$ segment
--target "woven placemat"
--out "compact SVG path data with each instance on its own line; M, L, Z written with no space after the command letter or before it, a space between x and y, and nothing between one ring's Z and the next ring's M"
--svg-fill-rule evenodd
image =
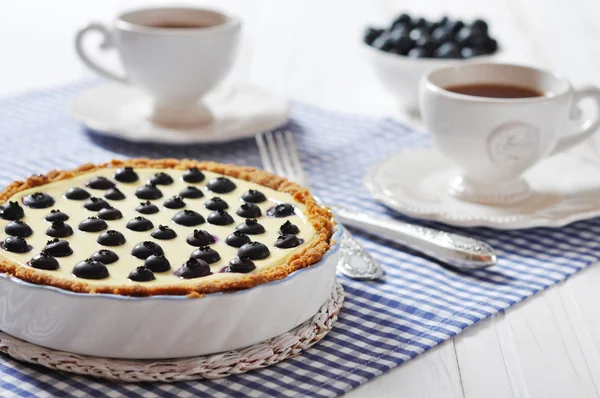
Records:
M286 333L258 344L242 349L221 353L190 358L161 360L130 360L103 358L79 355L50 349L29 343L0 331L0 352L7 354L15 359L53 369L115 381L138 382L172 382L202 379L215 379L243 373L272 365L299 354L321 340L332 328L342 307L344 299L344 292L340 283L336 282L330 297L312 318Z

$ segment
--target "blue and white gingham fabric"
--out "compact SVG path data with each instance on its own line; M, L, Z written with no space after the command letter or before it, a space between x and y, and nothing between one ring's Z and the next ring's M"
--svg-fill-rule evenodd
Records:
M500 251L499 265L493 269L465 274L454 272L430 261L402 251L398 247L371 236L355 234L383 265L386 272L385 280L377 282L357 282L340 277L346 292L345 306L336 326L324 340L300 356L265 369L219 380L164 384L119 384L66 374L20 363L6 356L0 356L0 396L44 397L117 396L135 397L208 396L214 397L243 396L333 397L348 391L455 335L470 325L510 306L597 261L600 253L600 218L557 229L536 229L525 231L498 231L476 228L461 231L488 241ZM260 166L260 159L253 139L220 145L173 146L132 144L86 131L68 115L68 100L87 85L83 84L41 93L35 93L0 101L0 144L3 166L0 170L0 184L55 168L72 168L83 162L101 162L116 157L186 157ZM294 103L289 128L294 132L301 158L314 191L326 201L381 213L389 213L370 198L362 183L366 171L376 161L402 148L428 146L428 138L392 120L364 118L333 113Z

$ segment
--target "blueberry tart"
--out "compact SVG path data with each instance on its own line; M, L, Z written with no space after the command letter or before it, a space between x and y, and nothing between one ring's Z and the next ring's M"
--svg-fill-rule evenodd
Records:
M130 296L179 295L202 298L205 294L249 289L271 281L286 278L289 274L317 263L330 248L334 222L329 210L319 205L307 190L282 178L258 169L207 162L169 159L131 159L114 161L101 165L86 164L74 170L33 176L23 182L12 184L0 193L0 272L34 284L50 286L83 294L99 293Z

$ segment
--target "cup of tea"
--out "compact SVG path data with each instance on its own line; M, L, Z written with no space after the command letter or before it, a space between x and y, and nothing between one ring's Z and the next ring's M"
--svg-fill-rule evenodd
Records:
M486 204L512 204L526 199L533 193L526 181L521 177L522 173L546 157L566 150L581 142L595 133L600 125L600 89L593 87L574 90L566 78L556 73L532 67L493 63L473 63L442 68L430 72L423 76L420 85L420 109L425 125L438 149L458 166L459 173L449 180L449 193L463 200ZM579 107L581 101L588 98L593 100L597 111L594 117L584 117Z
M76 50L83 63L102 76L121 83L134 85L148 94L152 99L152 108L147 116L151 122L166 126L187 126L204 124L212 120L210 113L201 101L202 97L219 84L230 70L237 52L241 26L241 20L221 12L198 8L149 8L125 12L119 15L110 26L92 22L77 33L75 39ZM84 48L83 43L86 37L95 32L103 36L102 49L117 49L124 71L120 72L111 71L92 60Z

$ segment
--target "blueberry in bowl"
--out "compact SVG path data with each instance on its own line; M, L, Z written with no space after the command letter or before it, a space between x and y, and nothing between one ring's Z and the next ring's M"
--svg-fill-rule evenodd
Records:
M488 61L499 52L498 42L492 34L487 22L481 19L471 21L452 19L445 17L435 20L429 20L404 13L395 18L387 27L367 27L362 35L363 46L383 86L406 108L412 111L418 110L418 90L420 77L430 70L463 62Z
M481 55L489 55L495 53L498 49L497 41L490 35L487 22L481 19L475 19L472 23L459 20L450 20L447 16L437 21L429 21L423 18L414 18L407 14L401 14L386 28L367 27L363 36L364 42L371 47L384 52L416 58L435 58L442 59L453 58L457 59L470 58ZM468 54L462 52L462 48L469 48ZM456 48L460 51L448 51L447 48Z

